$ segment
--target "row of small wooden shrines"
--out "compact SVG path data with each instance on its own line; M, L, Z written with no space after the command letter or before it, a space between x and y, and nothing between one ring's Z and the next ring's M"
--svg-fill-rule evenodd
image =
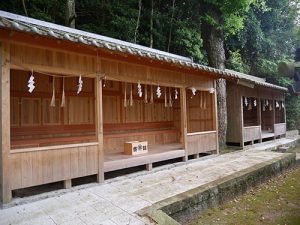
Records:
M173 101L178 99L179 92L177 88L167 87L161 88L159 84L156 86L144 84L142 85L140 81L136 84L137 86L137 95L141 98L143 98L145 104L150 103L151 105L154 101L154 88L155 90L156 99L160 99L162 95L162 91L164 93L164 97L165 107L173 107ZM123 103L124 107L133 106L134 102L133 99L133 95L134 83L125 83L124 90L124 98ZM29 78L27 88L28 86L28 92L31 93L34 91L35 87L34 75L32 70ZM200 108L205 109L207 108L207 100L203 91L200 91L199 104ZM53 76L52 93L52 98L50 104L51 107L55 107L55 77L58 76ZM61 76L63 79L62 88L61 107L65 107L65 94L64 85L66 77ZM77 91L79 95L83 88L83 79L80 74L78 78ZM191 92L191 98L196 95L197 89L193 87L190 88ZM104 76L103 83L103 87L106 88L106 79ZM214 88L212 88L208 91L210 94L214 93Z
M243 101L244 107L248 109L248 110L252 110L252 109L257 107L257 100L256 98L248 97L243 97ZM262 111L266 111L267 110L271 111L273 110L272 101L272 100L267 99L263 99L262 101L261 99L262 105ZM277 109L281 110L285 108L284 102L283 101L279 101L275 100L275 108L279 108Z

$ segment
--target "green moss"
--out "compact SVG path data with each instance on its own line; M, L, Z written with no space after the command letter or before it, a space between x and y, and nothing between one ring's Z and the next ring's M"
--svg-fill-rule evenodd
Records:
M196 220L190 222L189 224L197 225L204 224L246 224L250 225L263 224L300 224L300 166L276 177L257 187L251 190L244 195L241 196L216 208L210 209L201 214Z

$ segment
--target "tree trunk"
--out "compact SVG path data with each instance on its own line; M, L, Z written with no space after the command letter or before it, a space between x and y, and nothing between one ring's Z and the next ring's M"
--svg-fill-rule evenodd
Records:
M105 7L105 0L101 0L101 24L103 28L105 25L104 26L105 22L105 9L104 11Z
M26 7L25 0L22 0L23 9L26 16L28 17L27 8Z
M65 21L65 25L72 28L75 28L75 21L76 17L75 6L75 0L66 0L66 6Z
M219 69L224 70L225 68L225 58L224 41L224 37L222 32L223 31L213 26L207 22L203 20L201 27L203 38L204 47L207 53L208 58L209 66ZM218 79L216 87L217 95L218 114L219 144L220 150L224 149L226 145L227 120L227 115L226 92L226 80L222 79ZM221 13L218 10L210 8L209 14L219 23L221 19L220 17Z
M173 0L172 7L171 21L169 32L168 43L167 50L169 53L170 49L171 41L172 33L172 29L174 16L175 6L175 0Z
M139 8L137 22L135 31L134 36L134 43L138 42L137 41L137 36L139 25L140 18L141 12L141 8L142 4L141 0L139 0Z
M149 45L151 49L153 46L153 12L154 14L153 5L153 0L151 0L151 6L150 21L150 45Z

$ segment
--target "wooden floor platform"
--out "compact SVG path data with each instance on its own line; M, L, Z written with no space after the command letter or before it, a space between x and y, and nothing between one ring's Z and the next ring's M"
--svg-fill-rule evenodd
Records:
M275 136L276 135L272 132L262 130L261 137L262 135L262 139L269 138L271 138Z
M152 167L152 163L183 157L185 156L185 151L182 147L182 145L178 143L173 144L155 145L149 146L147 154L133 156L127 155L123 153L105 154L104 157L104 172L107 172L122 169L143 165L147 165L147 167L150 171Z

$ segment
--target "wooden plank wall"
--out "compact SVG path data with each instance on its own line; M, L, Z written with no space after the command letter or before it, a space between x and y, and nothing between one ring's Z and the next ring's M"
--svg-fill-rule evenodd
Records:
M98 143L97 143L86 146L82 145L79 147L61 147L57 149L51 149L51 147L47 150L15 152L10 155L10 163L11 173L14 176L10 176L12 190L17 189L54 182L61 181L84 176L96 174L98 173L98 156L97 147Z
M206 77L203 77L191 74L184 74L174 71L162 69L148 67L140 65L106 59L101 59L101 72L109 79L127 82L130 81L136 83L139 81L146 84L158 85L170 87L194 87L198 89L208 89L213 87L214 80Z
M242 120L241 107L241 103L240 90L236 87L239 85L229 82L227 82L227 121L228 119L227 128L227 142L234 143L239 143L241 139L241 129L243 118Z
M213 151L217 150L217 140L216 142L217 136L217 132L215 131L211 132L205 132L201 134L197 134L189 135L187 137L187 147L188 155L192 155L200 153L208 152L209 151Z
M177 100L174 99L174 88L165 87L161 86L162 94L160 98L156 98L156 90L157 86L152 86L154 103L145 103L146 85L142 84L143 97L139 97L137 91L137 83L127 83L116 81L111 81L107 80L103 89L103 107L104 137L104 151L107 153L123 152L123 143L129 141L143 141L147 140L149 145L173 143L179 142L179 129L176 128L174 121L174 114L173 107L165 107L165 91L167 94L167 103L169 103L169 94L171 91L172 102L178 105L179 99L179 94ZM151 86L147 84L147 101L150 101L151 91L150 92ZM130 107L130 91L132 87L133 105ZM126 87L126 107L124 107L125 95L125 85Z
M187 98L186 96L187 102L187 132L190 133L207 131L211 131L215 130L214 116L213 112L213 106L214 108L213 101L214 95L209 93L208 91L197 91L195 96L193 96L191 90L187 90Z
M261 127L259 126L252 126L250 127L244 127L243 130L243 141L245 142L257 140L261 139Z
M286 123L279 123L274 125L274 130L275 136L280 135L284 135L286 132Z
M64 83L66 99L65 107L61 107L62 86L63 78L58 77L54 78L34 71L35 83L36 88L32 94L27 91L27 83L31 72L18 70L11 70L11 81L10 85L11 93L11 120L12 140L34 139L50 137L64 137L69 136L76 131L74 131L74 125L78 125L82 126L91 125L89 132L91 134L95 133L94 124L94 96L93 79L89 78L83 78L83 89L81 94L77 95L78 78L74 77L66 77ZM51 107L50 104L52 96L52 87L54 81L55 83L55 107ZM79 126L79 135L86 133L86 129L81 131ZM55 127L56 131L52 128L52 133L49 134L49 127ZM65 132L61 134L60 129ZM38 129L38 132L33 131Z

